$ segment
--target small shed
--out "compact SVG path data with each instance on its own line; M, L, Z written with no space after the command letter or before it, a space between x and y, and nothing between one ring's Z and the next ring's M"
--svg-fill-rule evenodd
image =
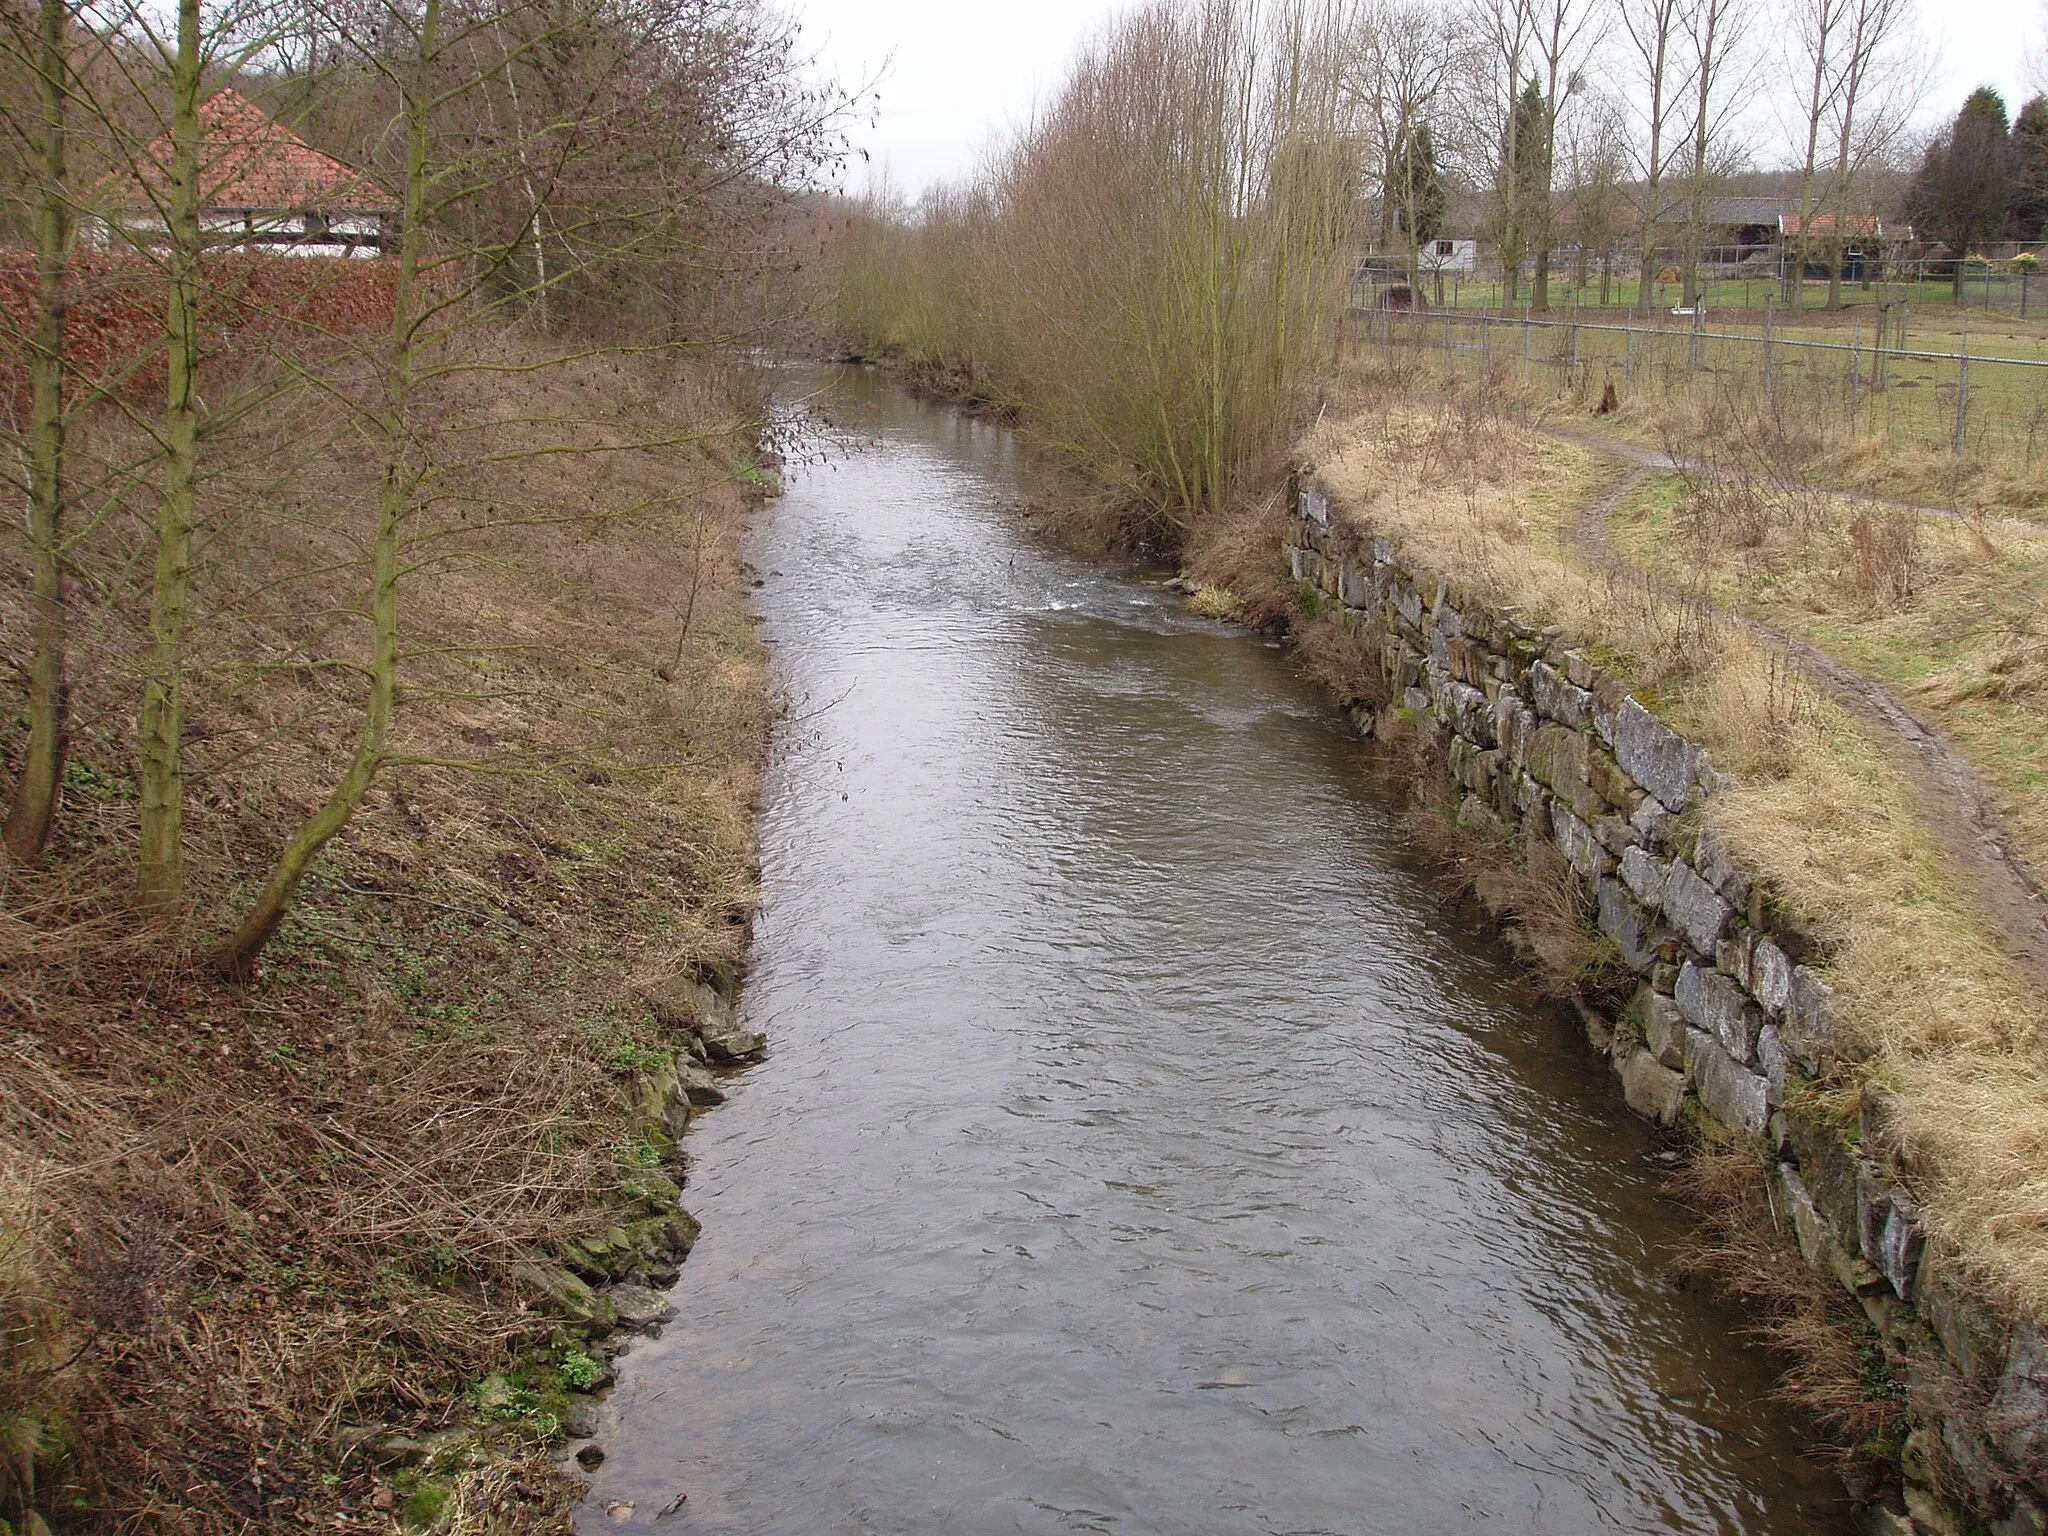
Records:
M341 162L309 146L274 119L233 91L222 89L200 106L203 131L200 165L202 227L209 247L334 257L375 256L384 249L395 211L391 197ZM148 144L135 171L109 175L94 192L95 215L81 222L81 237L91 244L148 248L163 245L172 148L168 133Z
M1478 241L1469 239L1440 238L1423 244L1419 253L1419 264L1422 271L1427 273L1464 275L1475 273L1478 265Z
M1806 246L1805 255L1806 276L1827 276L1827 265L1838 241L1841 249L1844 280L1863 281L1868 267L1881 258L1888 234L1881 219L1873 214L1810 214L1803 221L1797 213L1782 216L1778 228L1788 257L1797 252L1803 234ZM1903 238L1911 239L1910 228Z

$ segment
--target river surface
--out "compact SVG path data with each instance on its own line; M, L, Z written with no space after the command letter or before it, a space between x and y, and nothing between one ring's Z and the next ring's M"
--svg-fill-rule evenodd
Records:
M1766 1366L1734 1338L1742 1319L1672 1280L1664 1258L1686 1223L1612 1077L1492 940L1435 898L1374 762L1274 648L1189 615L1168 591L1046 549L1017 511L1039 488L1012 434L852 374L826 400L841 453L796 469L755 539L762 630L790 706L763 808L764 893L745 1008L771 1050L690 1133L689 1204L705 1232L673 1295L679 1317L623 1360L584 1530L695 1533L941 1532L1332 1533L1847 1532L1838 1481L1799 1454L1807 1432L1765 1400Z

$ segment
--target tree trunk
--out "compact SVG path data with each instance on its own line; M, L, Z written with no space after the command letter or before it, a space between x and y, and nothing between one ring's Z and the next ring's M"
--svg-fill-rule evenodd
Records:
M1549 309L1549 286L1551 253L1547 241L1539 242L1535 258L1532 286L1532 310L1538 313L1547 313Z
M68 15L64 0L41 0L38 77L42 159L37 226L37 293L30 352L29 534L32 596L31 661L28 682L29 739L3 832L8 851L18 861L34 860L45 847L62 790L67 734L66 650L68 631L62 549L65 502L65 407L63 398L70 220L67 183Z
M175 914L183 900L182 821L184 785L181 745L183 648L188 618L191 535L195 508L199 402L196 387L201 246L199 168L201 128L199 109L203 89L199 0L179 0L176 50L172 81L173 115L168 215L167 390L149 637L145 658L139 761L141 838L138 865L138 899L145 912Z
M404 106L407 138L404 208L389 346L390 398L379 422L385 454L377 529L372 547L370 606L372 645L369 692L355 750L342 777L322 807L303 823L284 847L264 887L234 934L213 953L214 965L237 981L253 977L258 956L278 929L304 877L330 840L350 821L387 758L399 662L399 573L405 528L420 472L410 440L409 415L419 356L416 290L424 241L428 163L428 111L432 96L431 70L438 44L439 0L426 0L420 34L418 67Z

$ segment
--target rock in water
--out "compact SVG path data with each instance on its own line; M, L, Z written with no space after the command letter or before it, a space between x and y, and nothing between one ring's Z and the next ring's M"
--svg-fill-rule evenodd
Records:
M644 1286L627 1283L614 1286L604 1293L616 1311L621 1326L629 1328L644 1328L665 1321L674 1315L674 1310L662 1294Z

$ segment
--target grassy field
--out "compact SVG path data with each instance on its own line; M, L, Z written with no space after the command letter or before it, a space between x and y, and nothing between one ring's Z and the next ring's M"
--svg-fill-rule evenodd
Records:
M1692 319L1658 312L1647 320L1611 312L1554 315L1548 323L1526 327L1521 318L1439 313L1353 316L1347 356L1367 371L1403 366L1477 382L1539 404L1589 414L1611 385L1615 400L1602 428L1639 444L1702 453L1732 432L1775 438L1779 457L1823 470L1842 485L1891 497L2028 515L2048 514L2048 326L2004 321L1983 325L1946 311L1930 314L1915 306L1906 316L1906 348L1899 349L1895 327L1881 350L1872 315L1807 316L1794 326L1774 316L1768 348L1760 315L1709 316L1695 336ZM1958 395L1967 379L1958 433ZM1967 374L1958 349L1968 344Z
M217 448L204 534L235 545L230 590L201 575L204 638L192 683L195 786L187 827L191 912L169 930L139 926L127 906L136 826L125 672L136 615L120 592L86 607L59 858L10 873L0 931L0 1226L0 1428L61 1528L171 1532L392 1529L393 1516L502 1533L559 1525L567 1489L542 1452L572 1387L588 1385L602 1365L518 1280L521 1260L674 1201L670 1154L647 1140L638 1074L678 1047L637 996L635 984L741 964L754 889L752 815L769 707L737 553L754 445L728 384L641 360L591 359L447 388L435 422L470 450L440 491L449 514L492 526L427 551L407 588L400 759L321 861L251 986L224 984L202 957L349 750L354 689L346 667L266 666L272 654L358 655L353 595L339 575L331 606L277 602L273 584L346 572L376 480L363 443L320 395L261 413ZM501 1442L496 1465L381 1466L349 1449L363 1439L466 1425ZM0 607L7 645L18 646L25 600L11 584ZM554 437L595 453L530 456ZM505 337L493 361L522 364L519 342ZM0 746L18 754L18 723L8 717Z
M1337 492L1343 509L1482 600L1514 608L1529 622L1557 625L1600 657L1678 727L1709 746L1733 784L1716 797L1709 815L1728 843L1820 942L1858 1058L1829 1088L1850 1110L1866 1083L1895 1094L1905 1156L1935 1239L1998 1292L2029 1308L2048 1306L2048 1016L2031 982L1973 906L1968 882L1922 819L1907 771L1886 745L1790 674L1767 648L1699 602L1674 602L1637 583L1587 570L1571 551L1578 512L1620 473L1610 460L1535 430L1492 391L1428 387L1397 376L1335 400L1305 450ZM1855 618L1875 638L1889 623L1898 666L1914 632L1937 635L1943 613L1971 601L1959 591L1935 603L1921 587L1883 618L1885 584L1902 559L1876 554L1833 565L1817 545L1812 579L1827 586L1835 623ZM1967 678L2014 676L2036 664L2031 658L2001 671L2001 630L1990 601L1975 641L1960 643L1941 686L1959 695ZM2014 568L1997 581L2016 604L2032 589L2022 523L1986 535L2007 538ZM1669 486L1622 515L1674 524ZM1969 564L1987 560L1958 528L1962 544L1940 555L1964 581ZM1860 540L1847 520L1835 526L1835 556ZM2029 771L2016 752L2008 764L2016 783ZM1928 658L1930 684L1943 664Z
M1702 294L1710 314L1739 313L1759 318L1767 304L1781 315L1798 314L1807 322L1868 315L1885 304L1910 303L1916 316L1924 315L1932 325L1939 310L1957 324L1967 311L1972 326L2037 328L2048 324L2048 271L2035 274L2026 281L2026 315L2019 314L2018 279L2001 277L1995 305L1986 308L1979 289L1966 281L1966 303L1957 305L1952 285L1944 278L1844 284L1841 292L1842 310L1828 312L1828 284L1809 280L1804 286L1798 311L1777 278L1767 271L1747 276L1714 278L1703 285ZM1582 286L1569 271L1553 275L1550 291L1551 313L1610 311L1619 316L1640 303L1639 283L1633 277L1612 279L1603 294L1596 270ZM1504 312L1504 286L1500 280L1446 274L1440 302L1433 275L1424 275L1423 296L1433 306L1472 311ZM1675 282L1652 283L1651 308L1667 310L1683 302L1683 286ZM1526 277L1511 309L1518 314L1531 302Z

